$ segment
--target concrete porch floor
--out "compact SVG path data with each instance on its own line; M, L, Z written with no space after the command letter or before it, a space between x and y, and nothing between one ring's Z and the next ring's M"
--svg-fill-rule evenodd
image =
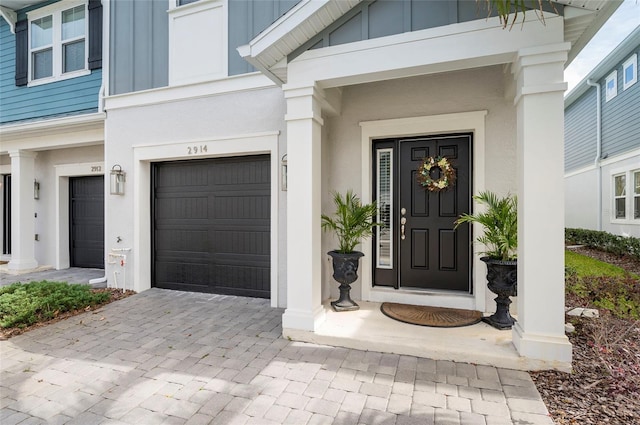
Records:
M359 301L360 310L349 312L335 312L327 301L324 305L326 319L316 332L304 331L293 329L283 329L283 335L293 340L363 350L408 355L437 360L446 360L518 370L530 370L551 369L570 370L570 364L564 365L520 357L512 343L512 335L510 330L498 330L482 322L471 326L452 328L440 328L412 325L394 320L384 315L380 310L380 303Z

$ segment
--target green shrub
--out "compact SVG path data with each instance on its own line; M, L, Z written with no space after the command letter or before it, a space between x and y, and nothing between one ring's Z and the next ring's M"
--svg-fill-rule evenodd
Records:
M588 247L619 255L629 255L640 260L640 240L639 238L614 235L607 232L582 229L567 228L565 231L565 240L569 243L574 244L585 245Z
M92 293L90 285L78 285L58 282L40 281L42 282L18 283L0 288L0 327L4 328L13 327L25 327L37 322L52 319L61 313L99 304L106 302L111 296L107 293Z

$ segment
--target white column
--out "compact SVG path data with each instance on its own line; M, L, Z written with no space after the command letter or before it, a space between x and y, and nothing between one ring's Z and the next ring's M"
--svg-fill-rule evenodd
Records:
M311 85L306 87L283 86L287 107L286 121L287 125L288 198L287 207L287 308L283 316L283 328L314 331L326 317L321 302L321 262L323 257L321 251L321 130L323 123L321 116L320 94L317 88Z
M36 153L18 150L10 152L11 162L11 245L11 259L7 267L12 270L23 270L38 267L35 258L35 221L34 214L35 210L34 191L34 173Z
M570 47L569 42L520 50L514 64L514 76L516 80L517 141L518 190L518 320L512 331L513 342L521 356L562 364L566 367L570 365L572 353L571 346L564 332L564 114L563 94L566 89L563 74L564 65Z

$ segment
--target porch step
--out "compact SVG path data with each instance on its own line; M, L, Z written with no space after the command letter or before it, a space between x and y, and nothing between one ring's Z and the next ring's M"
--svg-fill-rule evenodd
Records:
M471 326L452 328L438 328L419 326L399 322L385 316L380 310L380 303L358 301L361 310L346 312L335 312L327 302L324 306L326 319L315 332L284 328L282 336L298 341L355 349L408 355L439 360L446 360L520 370L534 370L549 369L570 370L570 364L559 364L521 357L513 346L511 330L500 331L482 322Z

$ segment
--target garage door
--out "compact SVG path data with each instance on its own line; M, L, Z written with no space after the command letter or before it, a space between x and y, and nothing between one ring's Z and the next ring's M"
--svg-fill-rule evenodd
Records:
M270 298L270 157L255 156L158 163L153 165L153 263L152 280L155 287L170 289Z
M104 268L104 176L92 176L90 177L70 177L70 265L74 267L95 268Z

